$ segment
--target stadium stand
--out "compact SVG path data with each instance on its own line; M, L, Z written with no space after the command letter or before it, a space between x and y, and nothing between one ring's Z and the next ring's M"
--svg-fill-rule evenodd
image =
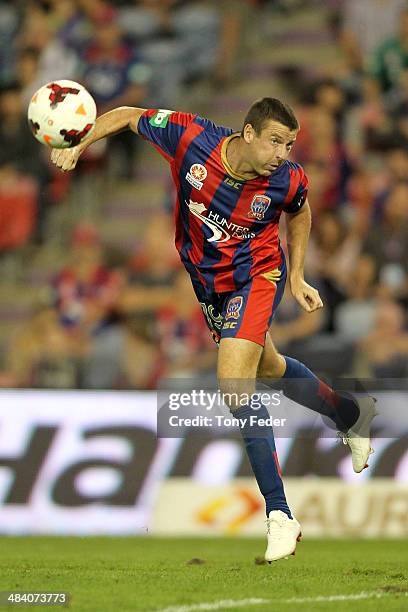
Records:
M384 375L388 377L407 376L408 239L408 80L405 59L397 54L400 67L397 80L386 81L380 65L381 49L404 36L406 19L397 19L403 3L394 1L385 23L377 12L369 41L358 38L361 16L352 0L256 2L234 1L239 9L231 19L227 3L173 0L125 2L33 0L29 2L0 2L0 149L0 386L107 388L155 388L162 376L179 373L210 375L216 360L181 274L173 244L167 168L157 154L131 134L121 135L108 147L102 142L91 147L73 175L62 175L49 165L46 147L40 147L23 127L25 107L33 90L53 78L73 78L87 85L97 100L100 112L121 104L177 108L210 116L214 121L240 128L245 110L254 99L268 94L284 98L296 108L302 128L293 156L304 165L311 184L309 195L314 219L306 271L319 288L326 305L324 313L307 321L287 299L274 325L277 344L325 376ZM65 290L82 299L70 302L66 318L61 311L61 295ZM75 274L68 273L80 243L85 251ZM92 299L85 304L89 274L103 274L91 288ZM99 264L86 272L88 256ZM186 299L174 301L176 286ZM108 56L115 59L107 68L105 61Z

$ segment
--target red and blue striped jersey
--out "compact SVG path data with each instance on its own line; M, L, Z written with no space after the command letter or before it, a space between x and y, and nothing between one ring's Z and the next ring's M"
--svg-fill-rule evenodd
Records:
M301 166L288 160L269 176L247 180L234 172L227 161L226 152L229 140L239 136L230 128L218 126L209 120L193 114L156 109L149 109L141 117L138 124L138 132L145 139L151 142L170 163L177 194L175 213L176 227L176 245L183 263L195 281L199 281L209 293L220 293L238 289L254 276L279 268L282 260L279 238L279 220L282 212L294 213L300 210L307 196L308 180Z

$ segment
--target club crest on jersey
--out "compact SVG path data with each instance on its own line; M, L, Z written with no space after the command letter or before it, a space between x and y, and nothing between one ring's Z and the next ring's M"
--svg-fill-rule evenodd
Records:
M195 188L200 191L203 185L203 181L207 178L207 170L204 165L198 163L194 163L191 167L189 171L186 176L186 180Z
M255 218L259 220L262 220L271 202L271 198L267 196L263 195L255 195L251 203L251 209L247 216L250 218Z
M241 296L236 296L232 298L228 301L225 319L238 319L240 315L240 311L243 304L243 297Z

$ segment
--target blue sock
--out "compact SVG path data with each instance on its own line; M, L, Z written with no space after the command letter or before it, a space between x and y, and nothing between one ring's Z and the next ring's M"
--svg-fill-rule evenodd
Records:
M284 356L286 363L286 370L283 376L282 380L287 381L284 385L284 394L294 401L333 420L337 428L343 431L347 431L357 420L359 416L359 409L356 403L353 399L337 393L325 383L317 378L304 364L295 359ZM290 379L297 379L290 384ZM300 384L299 379L303 379Z
M258 425L257 418L266 419L270 416L266 408L263 405L259 410L255 410L249 406L243 406L235 410L231 411L233 416L240 419L247 418L247 423L240 430L244 440L247 454L260 490L265 499L266 505L266 516L273 510L280 510L292 518L286 499L277 456L276 451L273 431L272 427L262 425ZM250 417L255 417L255 424L250 425Z

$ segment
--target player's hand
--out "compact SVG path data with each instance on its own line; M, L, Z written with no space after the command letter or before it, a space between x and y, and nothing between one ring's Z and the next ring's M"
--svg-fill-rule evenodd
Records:
M302 307L302 308L308 312L313 312L323 307L323 303L321 299L318 291L307 283L302 279L302 278L298 278L294 280L291 280L290 285L291 291L293 296L296 300Z
M53 148L51 154L51 161L60 169L65 172L73 170L77 164L78 160L84 149L80 144L76 146L71 148L61 149Z

